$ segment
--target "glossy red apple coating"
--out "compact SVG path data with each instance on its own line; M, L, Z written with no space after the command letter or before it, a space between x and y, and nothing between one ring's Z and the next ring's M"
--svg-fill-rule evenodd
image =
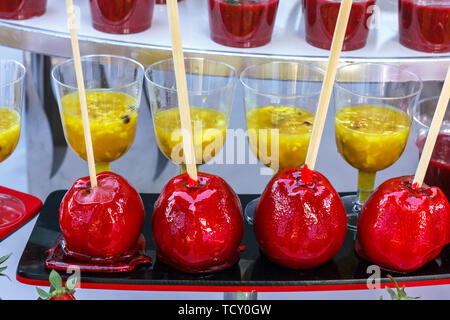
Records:
M199 273L220 271L233 265L239 260L239 248L243 233L243 218L240 200L228 184L218 176L198 172L198 183L192 186L189 185L189 178L187 174L182 174L169 181L160 195L156 203L152 219L152 227L154 239L157 247L158 259L176 269L188 273Z
M358 240L355 247L358 254L365 259L388 269L403 272L413 272L435 258L441 251L444 246L450 242L450 205L443 192L438 187L430 187L424 184L421 188L412 188L413 176L405 176L391 179L380 185L377 189L367 200L362 209L358 222Z
M138 193L125 179L118 175L110 172L104 172L97 175L98 187L91 189L90 178L86 177L78 179L64 197L60 206L59 218L61 230L64 237L66 249L78 254L90 257L107 259L119 256L136 244L144 223L145 215L143 203Z
M346 213L342 202L338 194L329 182L321 173L304 168L288 168L275 175L266 187L256 208L254 219L254 229L257 240L263 253L272 261L283 266L294 269L310 269L323 264L332 259L339 250L345 239L347 228Z

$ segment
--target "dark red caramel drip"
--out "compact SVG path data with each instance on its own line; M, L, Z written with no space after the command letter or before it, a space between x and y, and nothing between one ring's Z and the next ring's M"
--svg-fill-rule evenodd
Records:
M89 177L78 179L64 197L60 206L59 221L67 250L78 255L105 259L116 258L135 246L143 227L145 216L143 203L138 193L125 179L118 175L110 172L104 172L97 175L98 186L92 190Z
M254 229L257 240L263 253L272 261L283 266L294 269L310 269L321 265L331 260L343 244L347 230L345 209L339 195L326 178L318 172L299 168L288 168L275 175L266 187L256 208L254 219ZM311 175L307 184L302 181L302 177Z
M220 177L203 173L198 173L198 184L193 187L189 186L187 174L182 174L169 181L156 202L152 219L152 227L154 239L157 247L158 259L176 269L188 273L201 273L221 271L235 264L239 260L240 244L243 234L243 218L240 200L228 184Z
M365 259L386 268L401 272L413 272L438 256L444 246L450 242L450 205L443 192L438 187L430 187L425 184L418 188L412 186L413 176L405 176L391 179L381 184L373 194L367 200L362 209L358 223L358 241L355 247L358 254Z

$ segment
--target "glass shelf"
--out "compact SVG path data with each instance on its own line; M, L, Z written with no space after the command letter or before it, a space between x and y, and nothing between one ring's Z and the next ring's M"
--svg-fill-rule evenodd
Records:
M213 42L209 36L209 26L206 0L187 0L179 3L184 48L187 55L196 56L206 56L227 61L240 70L251 64L271 60L295 60L315 62L320 65L326 62L329 51L316 48L308 44L304 38L304 25L300 0L281 1L272 41L267 45L261 47L246 49L226 47ZM367 46L359 50L343 52L341 63L368 61L400 64L422 76L423 80L443 80L446 69L442 65L450 63L450 54L431 54L415 51L402 46L398 41L397 2L382 0L375 12L378 19L377 27L370 32ZM169 57L171 48L170 33L165 5L156 5L152 26L149 30L137 34L123 35L106 34L95 30L92 26L88 0L76 0L75 5L79 6L81 14L79 35L82 54L109 53L132 57L147 65L151 63ZM49 0L47 13L40 17L22 21L0 20L0 44L7 46L52 56L71 57L70 37L67 28L65 2L60 0Z

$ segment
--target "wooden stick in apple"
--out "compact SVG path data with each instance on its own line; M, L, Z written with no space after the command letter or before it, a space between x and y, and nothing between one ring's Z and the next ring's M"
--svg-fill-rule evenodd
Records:
M328 66L322 89L305 166L301 168L287 168L277 173L271 180L262 194L255 210L254 221L254 232L261 250L268 259L287 268L296 269L310 269L320 266L332 259L337 253L345 240L347 229L347 222L345 208L337 192L326 178L314 169L329 103L336 74L336 69L343 43L352 4L352 0L342 0L332 44Z
M311 170L314 170L321 139L331 96L336 75L336 71L339 59L342 49L353 0L343 0L341 4L330 52L329 60L319 100L310 142L306 159L305 166Z
M188 174L192 183L196 183L198 180L194 146L192 132L192 126L190 112L187 86L181 36L179 17L177 0L169 0L167 4L170 27L172 38L173 58L174 62L177 90L181 123L183 138L183 147L186 165Z
M83 125L88 164L91 183L91 188L97 187L97 181L93 148L90 128L89 121L87 103L81 61L79 45L78 41L76 23L73 4L73 0L66 0L69 27L70 31L73 55L77 81Z
M227 183L220 177L203 173L197 173L193 140L184 62L181 39L178 11L177 0L168 0L167 4L173 45L173 56L175 68L180 115L183 134L183 145L188 174L183 174L171 179L162 191L155 204L152 217L152 226L153 236L157 249L158 260L177 270L188 273L204 273L219 272L236 264L240 256L239 246L243 235L243 223L242 208L239 198Z
M446 111L449 102L450 96L450 67L449 67L436 109L428 134L417 169L415 175L413 182L413 186L420 188L422 186L423 182L434 148L437 139Z
M444 247L450 243L450 204L442 190L435 186L429 186L423 183L424 178L447 107L450 97L450 68L449 68L421 157L415 176L403 176L390 179L381 184L372 194L363 205L358 221L358 239L355 245L355 250L359 256L373 263L391 270L403 272L414 272L437 257Z

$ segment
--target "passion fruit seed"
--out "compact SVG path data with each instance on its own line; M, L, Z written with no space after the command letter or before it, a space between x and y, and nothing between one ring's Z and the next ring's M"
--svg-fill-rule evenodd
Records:
M130 117L127 115L123 115L121 118L125 124L128 124L130 121Z

